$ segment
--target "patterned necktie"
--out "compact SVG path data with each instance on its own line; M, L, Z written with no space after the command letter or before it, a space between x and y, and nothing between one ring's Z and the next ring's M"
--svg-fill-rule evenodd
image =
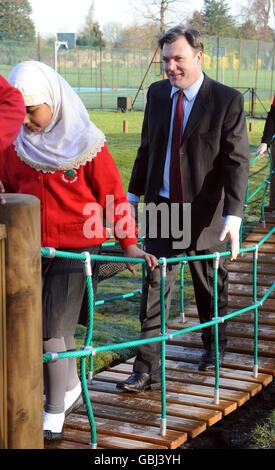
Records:
M183 97L184 95L183 90L179 90L175 113L173 124L173 129L171 150L170 171L170 176L169 180L170 186L170 201L176 203L183 203L183 194L181 178L180 165L180 148L183 130L182 128L183 118Z

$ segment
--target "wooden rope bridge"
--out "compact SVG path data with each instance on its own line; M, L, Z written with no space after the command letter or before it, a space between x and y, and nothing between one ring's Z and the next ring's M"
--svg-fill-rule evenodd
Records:
M98 448L107 449L175 449L185 443L187 439L195 437L245 403L272 382L275 372L275 293L273 291L259 311L259 372L257 377L253 377L253 312L245 313L227 321L228 342L223 366L220 371L220 404L215 404L213 398L214 372L198 372L197 366L202 350L200 331L182 335L175 338L168 343L166 360L167 380L167 432L165 438L159 434L160 412L160 391L148 391L139 394L123 393L116 390L116 383L127 378L132 370L133 359L98 373L89 387L97 428ZM252 304L252 253L247 253L229 266L229 311L233 311ZM66 418L64 440L46 445L46 448L74 449L89 448L90 436L90 428L85 407L81 407ZM267 291L275 277L275 234L259 248L258 267L258 294L260 298ZM243 246L248 247L258 242L274 226L275 213L266 213L266 227L258 226L246 239ZM198 316L195 304L186 308L186 327L198 323ZM181 329L183 325L179 319L168 323L169 330Z

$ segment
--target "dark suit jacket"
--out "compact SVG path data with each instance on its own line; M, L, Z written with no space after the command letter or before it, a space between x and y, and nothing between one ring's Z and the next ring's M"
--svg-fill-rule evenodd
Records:
M190 203L192 212L191 231L192 247L198 250L209 248L217 244L223 225L223 215L234 215L242 217L245 192L248 176L248 144L242 95L237 91L205 76L204 80L196 98L184 132L181 148L181 173L184 201ZM170 96L171 88L169 80L163 80L153 84L149 87L142 131L141 143L133 168L128 191L139 196L144 194L144 203L156 202L162 183L166 151L169 133L172 104Z

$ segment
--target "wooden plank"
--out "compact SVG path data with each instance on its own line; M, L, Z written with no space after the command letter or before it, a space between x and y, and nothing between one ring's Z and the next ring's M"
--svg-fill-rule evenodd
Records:
M268 325L275 326L275 312L272 312L261 310L259 312L259 325ZM229 321L230 324L232 322L237 323L253 323L254 319L254 311L243 313L240 315L236 316ZM196 305L188 305L185 310L187 322L192 319L198 319L198 314ZM230 313L237 310L237 309L228 308L228 313ZM182 318L178 317L179 324Z
M238 296L231 294L228 299L229 303L228 304L229 308L235 309L235 310L244 308L244 307L252 305L253 303L250 299L245 297L241 298ZM259 308L259 312L264 312L268 311L271 312L275 312L275 304L274 299L267 299L264 303L262 307Z
M133 423L129 423L105 418L96 418L96 424L97 432L107 435L137 440L155 444L158 445L163 445L170 449L174 449L186 442L188 434L167 429L166 436L161 436L159 428L148 425L142 425ZM73 429L90 432L90 427L88 417L75 414L72 414L66 418L66 425Z
M118 406L132 409L133 410L140 409L149 410L159 413L161 412L161 407L159 401L154 400L153 394L149 391L147 393L146 399L139 398L138 394L131 394L119 393L117 396L102 392L97 392L93 391L92 398L93 403L107 404L111 404L114 406ZM208 425L210 426L214 424L222 418L221 412L213 410L207 410L203 408L172 404L167 403L167 415L201 420L205 420Z
M92 450L90 445L87 443L80 443L72 441L68 441L64 439L60 440L62 441L54 441L50 443L45 443L44 448L48 450L55 449L77 449L75 450L82 449L88 449Z
M253 286L253 276L252 272L250 273L229 272L229 283L233 286L234 284L249 285ZM259 271L258 269L257 284L259 286L266 286L270 287L272 283L272 278L269 270L269 273L265 275L261 273L259 276ZM274 278L275 276L275 270L274 272Z
M254 324L242 323L235 321L236 316L235 318L227 321L227 327L226 331L228 336L247 338L254 338ZM198 324L198 317L190 318L186 317L187 321L183 324L180 318L168 322L168 328L171 330L178 330ZM259 339L267 341L275 341L275 331L274 326L263 325L259 325L258 330ZM193 333L202 334L199 330Z
M275 264L275 254L271 253L264 253L261 251L259 251L258 256L258 263L267 264ZM252 253L244 253L243 256L238 256L237 261L241 263L242 262L248 263L246 262L252 263L253 257Z
M252 339L248 338L238 338L230 336L228 338L228 342L226 347L226 351L233 352L243 353L248 354L253 354L254 348L254 343ZM178 336L170 340L170 344L182 346L197 347L201 347L201 341L199 337L196 333L186 333ZM259 352L262 356L275 358L275 344L269 341L259 340ZM172 333L172 331L168 329L168 334Z
M167 447L162 445L139 441L134 439L129 439L120 437L112 436L114 435L108 436L99 432L97 434L97 444L101 447L107 449L167 449ZM69 441L83 444L87 444L91 441L91 436L90 432L75 430L72 429L65 424L64 431L64 436L67 441Z
M167 358L175 361L179 360L183 361L187 363L193 363L197 364L200 358L203 351L202 349L184 347L180 346L176 346L168 344L167 349ZM251 355L234 353L226 352L224 359L224 367L234 369L242 370L253 371L253 358ZM271 358L259 357L259 372L268 374L275 375L275 359Z
M259 233L252 232L246 237L245 242L248 243L253 244L257 243L262 240L262 239L264 235ZM275 244L275 236L273 233L268 239L268 243Z
M213 399L214 395L214 388L210 386L203 384L201 386L196 384L187 384L179 382L167 380L166 384L167 386L167 390L173 392L184 393L197 396L208 397ZM220 389L220 398L226 400L232 401L236 401L239 407L241 406L250 399L250 394L246 392L233 390ZM115 383L120 380L124 380L127 376L126 374L112 373L110 376L108 372L108 376L104 376L98 379L105 382L114 381Z
M259 253L267 253L265 254L274 253L275 251L275 246L271 243L265 242L267 243L265 243L259 247ZM243 242L243 248L253 247L253 244L245 242Z
M227 369L223 366L220 370L220 377L233 379L234 380L255 383L259 383L265 387L272 382L273 376L270 374L259 373L257 377L254 377L252 371L236 370ZM182 362L166 359L166 364L167 370L179 370L185 373L190 371L197 372L197 367L193 364L187 363L183 364ZM201 374L215 376L214 370L211 371L201 372Z
M160 425L160 417L159 413L153 412L150 410L135 410L133 414L133 409L122 408L117 406L115 407L111 405L94 403L92 401L94 413L96 419L103 417L119 421L144 425L146 423L156 427L159 429ZM167 429L188 433L189 437L194 438L206 429L206 422L202 420L189 419L180 417L169 416L167 423ZM86 409L83 407L77 410L78 414L86 414ZM91 390L90 396L93 401L93 393Z
M175 380L181 382L187 383L204 384L209 385L214 387L215 381L214 375L210 372L203 372L196 370L183 369L181 371L167 367L166 370L166 374L167 380ZM256 395L262 388L261 383L257 383L245 381L241 379L237 380L230 378L222 377L222 371L221 369L220 386L221 388L225 388L233 390L239 390L248 392L252 396ZM129 373L131 370L131 364L120 364L112 368L112 371L115 371L125 373Z
M229 284L229 295L234 295L240 297L238 298L247 297L251 298L251 304L252 302L253 291L252 286L240 283L238 284ZM268 287L264 286L258 286L258 299L260 299L268 290L272 283L271 279ZM269 299L275 299L275 289L273 289L268 298Z
M224 415L228 415L237 408L237 402L233 401L225 400L221 399L219 404L215 404L213 401L213 398L187 394L171 392L167 391L167 401L171 402L180 403L193 406L197 406L205 408L214 409L221 411ZM108 392L109 393L117 393L116 384L109 382L102 382L95 380L90 387L91 390ZM155 399L160 400L161 398L159 391L152 391L153 395ZM140 398L146 398L147 396L146 392L142 392L138 394Z
M235 261L231 263L227 266L230 273L239 273L242 279L243 279L243 273L253 273L253 268L252 263L244 262L243 263ZM258 263L258 279L261 279L263 274L265 275L269 275L274 272L275 274L275 268L273 264L268 264Z

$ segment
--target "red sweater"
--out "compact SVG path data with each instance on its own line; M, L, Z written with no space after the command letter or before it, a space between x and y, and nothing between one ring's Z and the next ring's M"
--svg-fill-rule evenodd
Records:
M25 117L26 113L26 108L24 103L23 98L20 92L9 84L4 78L0 76L0 151L6 150L12 143L15 139L19 131Z
M59 170L53 173L43 173L32 168L20 160L13 145L0 155L0 177L7 192L30 194L39 198L41 205L42 246L49 246L57 248L83 248L100 244L107 240L106 231L103 227L100 211L106 209L106 195L113 195L115 212L113 219L115 229L123 227L124 235L115 231L115 235L122 247L137 243L135 232L135 224L132 217L125 218L125 202L129 209L118 170L108 150L106 144L92 161L87 163L76 170ZM94 203L92 208L90 203Z

